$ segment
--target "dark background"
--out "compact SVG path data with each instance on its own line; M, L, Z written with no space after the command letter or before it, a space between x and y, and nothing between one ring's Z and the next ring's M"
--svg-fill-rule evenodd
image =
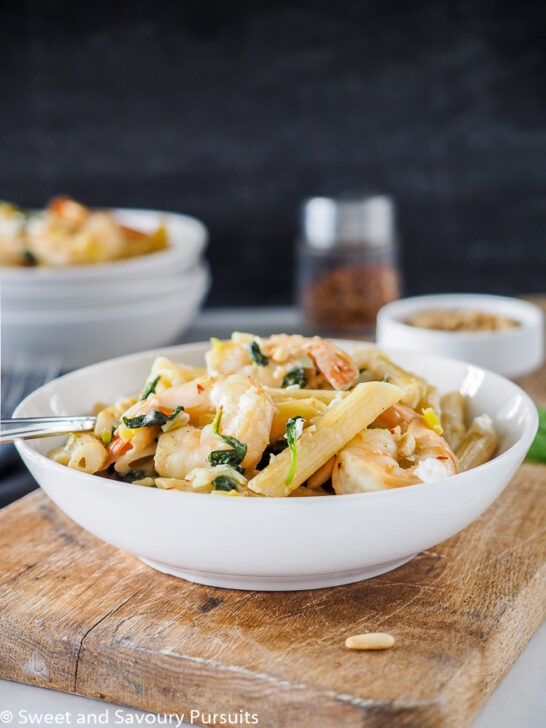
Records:
M91 205L138 206L183 211L201 217L210 228L214 284L208 304L287 303L292 300L293 249L300 201L306 196L372 188L393 193L399 205L407 293L464 290L510 293L546 290L546 97L545 2L337 0L333 2L230 2L76 3L33 0L23 3L1 3L0 44L0 196L33 207L63 191Z

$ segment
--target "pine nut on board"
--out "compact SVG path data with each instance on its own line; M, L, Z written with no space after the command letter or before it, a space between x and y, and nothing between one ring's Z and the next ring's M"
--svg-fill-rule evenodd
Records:
M345 646L350 649L371 650L377 650L391 648L395 641L392 635L385 633L366 633L349 637L345 641Z

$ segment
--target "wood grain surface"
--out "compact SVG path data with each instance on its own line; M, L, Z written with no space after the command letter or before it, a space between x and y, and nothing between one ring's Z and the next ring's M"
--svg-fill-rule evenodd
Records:
M277 593L230 591L192 584L151 570L136 559L96 539L64 516L40 490L0 512L0 677L68 691L158 712L257 712L260 726L300 726L463 727L469 724L542 622L545 603L545 508L546 466L526 464L487 512L464 531L394 571L364 582L316 591ZM377 653L347 651L342 644L346 636L365 631L388 631L397 638L393 649ZM522 381L537 401L546 404L546 369Z

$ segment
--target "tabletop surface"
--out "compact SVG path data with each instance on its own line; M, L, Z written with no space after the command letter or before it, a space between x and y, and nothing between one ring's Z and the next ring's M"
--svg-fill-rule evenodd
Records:
M499 728L510 725L509 718L521 725L532 727L537 726L546 706L543 694L540 689L540 678L544 676L544 665L541 656L546 650L546 635L544 627L524 652L474 723L475 728L482 728L490 725ZM289 332L298 330L299 322L297 315L291 308L257 312L211 311L205 312L200 319L184 337L184 341L203 340L214 334L221 337L226 336L235 328L262 333L275 329ZM114 712L116 706L79 697L0 680L0 708L12 711L16 721L20 710L51 712L59 710L75 713L90 713L103 714L108 707ZM13 721L13 726L23 723Z

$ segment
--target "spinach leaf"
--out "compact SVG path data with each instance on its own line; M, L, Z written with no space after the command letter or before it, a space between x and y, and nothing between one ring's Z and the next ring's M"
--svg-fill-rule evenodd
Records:
M140 480L146 477L145 471L141 469L136 470L130 470L124 474L118 474L117 477L124 482L131 483L136 480Z
M296 441L303 431L304 417L299 416L288 419L286 426L286 437L291 454L291 464L289 472L285 482L287 486L292 482L297 465L297 458Z
M135 417L130 419L124 416L122 419L125 426L130 429L135 429L150 426L161 426L165 424L176 417L177 414L184 409L182 406L177 406L169 416L158 410L152 410L148 413L144 415Z
M155 393L156 387L158 382L160 378L160 374L151 381L149 381L144 390L140 399L142 401L146 399L150 394Z
M232 447L234 451L237 455L238 461L241 462L245 458L247 451L247 445L241 442L237 439L233 437L229 436L218 435L224 442Z
M237 485L236 481L232 478L224 475L220 475L215 478L212 482L213 489L221 491L231 491L237 489Z
M282 438L275 442L270 444L266 449L270 454L277 455L283 451L288 447L288 443L286 439Z
M245 457L247 452L247 445L241 442L237 439L231 436L225 436L220 434L219 429L220 423L222 416L222 408L219 408L212 425L213 431L221 440L230 446L233 450L224 450L212 451L209 455L209 461L211 465L227 464L236 468L239 472L244 473L244 468L241 464Z
M262 352L257 341L254 341L249 344L248 348L250 356L253 362L259 366L266 366L269 362L269 360Z
M283 378L281 384L281 388L285 388L292 385L297 385L301 388L304 388L307 384L307 379L304 370L302 366L298 366L288 372Z
M23 248L22 252L22 256L26 265L34 267L38 265L38 261L34 254L31 250L27 248Z
M267 446L264 452L260 461L256 467L258 471L262 470L270 464L270 455L277 455L289 446L286 439L282 438Z
M212 466L224 464L228 465L239 471L242 474L244 474L245 468L240 464L244 458L244 454L241 458L240 453L233 449L231 450L222 450L212 451L209 455L209 462ZM246 453L246 445L245 448L245 455Z

